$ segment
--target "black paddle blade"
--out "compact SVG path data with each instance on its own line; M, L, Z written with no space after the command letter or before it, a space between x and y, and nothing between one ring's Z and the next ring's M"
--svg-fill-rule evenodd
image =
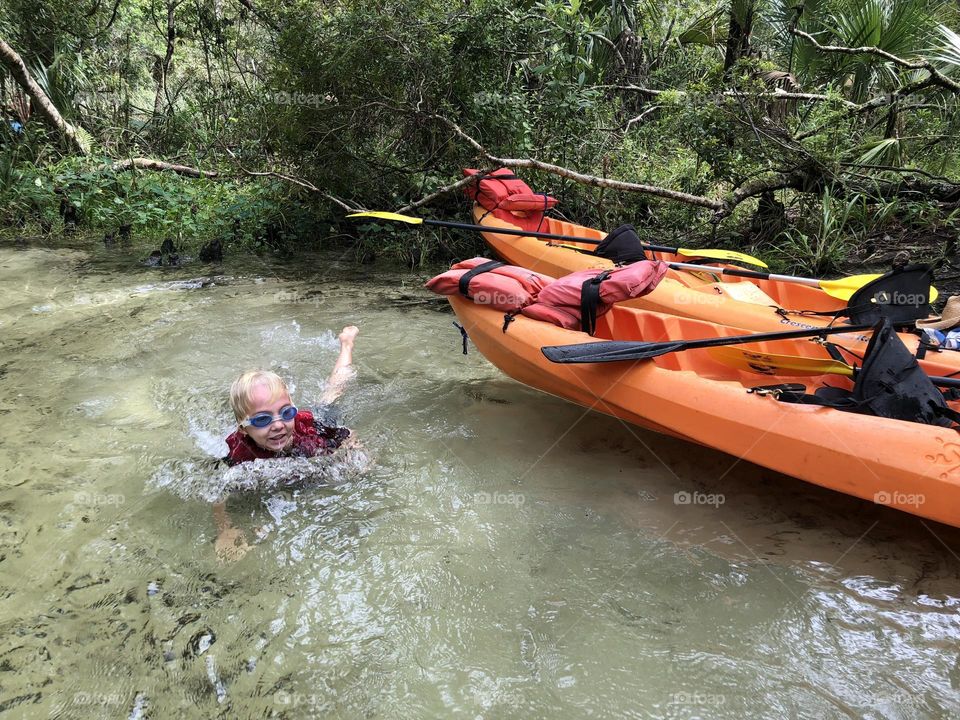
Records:
M562 364L585 363L600 363L624 361L633 361L652 358L664 354L682 349L686 343L682 341L672 342L648 343L625 341L603 341L589 343L542 347L541 350L545 357L552 362Z

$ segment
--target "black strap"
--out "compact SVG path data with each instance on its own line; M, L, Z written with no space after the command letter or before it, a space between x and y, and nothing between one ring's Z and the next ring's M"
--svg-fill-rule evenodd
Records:
M600 284L611 274L612 270L607 270L583 282L581 289L581 330L592 336L596 330L597 312L601 304L600 295Z
M748 388L747 393L763 396L772 395L777 401L799 404L816 405L841 410L857 412L865 402L854 400L850 392L843 389L826 386L818 390L816 394L808 394L804 385L796 383L785 383L777 385L767 385Z
M504 316L504 321L502 327L502 333L506 333L509 326L515 319L515 316L521 311L506 312Z
M785 316L787 315L810 316L831 317L835 319L843 317L848 317L852 314L859 313L874 307L875 303L860 303L855 305L847 305L846 307L831 311L799 310L795 310L780 308L777 313Z
M798 310L796 310L778 307L775 312L785 318L790 315L805 316L812 316L831 317L835 319L845 316L848 312L850 308L843 308L833 311Z
M836 361L847 363L846 359L838 347L834 343L828 342L821 343L832 359Z
M772 395L774 398L779 399L785 394L792 398L798 398L804 395L806 391L806 386L798 383L784 383L782 384L755 386L747 389L747 393L762 396ZM786 401L799 402L795 399L788 400L784 399Z
M470 281L479 274L490 271L496 268L504 265L504 263L497 261L489 261L473 268L464 273L459 280L458 287L459 292L465 297L472 299L468 291Z
M485 180L516 180L521 179L513 174L500 174L498 175L492 174L497 171L492 171L489 173L477 173L475 176L479 182Z
M869 409L870 398L857 400L850 391L829 386L818 389L816 394L807 394L805 385L792 383L758 386L747 389L748 393L763 396L772 395L777 401L799 404L820 406L848 412L872 414ZM954 424L953 429L960 431L960 412L947 407L931 404L932 411L937 415L951 420Z
M468 335L464 327L455 321L452 324L460 331L462 339L462 353L465 355L469 354L467 352Z
M954 429L960 430L960 413L948 407L943 407L932 405L934 412L938 415L947 418L955 423Z

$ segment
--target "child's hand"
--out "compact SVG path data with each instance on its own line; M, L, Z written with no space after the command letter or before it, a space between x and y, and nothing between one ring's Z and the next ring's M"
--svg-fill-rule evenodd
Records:
M359 333L359 328L355 326L351 325L343 328L338 337L341 344L341 346L353 346L355 339Z
M248 552L250 548L241 529L232 527L222 530L218 535L215 545L215 549L218 559L223 563L236 561L240 559Z

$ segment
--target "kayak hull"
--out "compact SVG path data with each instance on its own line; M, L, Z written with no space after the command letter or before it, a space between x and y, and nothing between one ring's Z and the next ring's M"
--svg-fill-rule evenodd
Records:
M593 364L552 364L542 355L541 346L587 343L602 339L654 341L680 337L687 339L737 334L734 330L691 319L616 307L600 319L596 338L518 315L503 333L503 314L457 296L449 297L451 305L477 349L505 374L531 387L640 426L707 446L731 455L731 467L743 459L826 488L896 508L928 519L960 527L960 435L952 429L843 412L828 408L779 402L775 398L746 392L748 388L786 382L851 387L848 379L834 375L813 377L763 376L728 367L702 351L672 353L652 360ZM810 355L808 341L749 344L751 350Z

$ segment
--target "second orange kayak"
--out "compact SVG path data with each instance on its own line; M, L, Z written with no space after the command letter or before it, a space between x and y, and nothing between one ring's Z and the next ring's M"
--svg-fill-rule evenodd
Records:
M778 281L734 279L723 282L708 274L671 270L655 290L645 296L623 303L627 306L725 325L745 331L765 332L822 327L831 324L831 318L782 312L788 310L836 311L845 307L845 303L816 288ZM532 237L497 234L497 227L513 229L519 228L475 204L473 212L475 222L488 228L482 234L489 247L506 262L555 277L586 269L605 270L615 266L610 260L591 254L595 244L564 241L562 246ZM928 374L942 376L960 372L960 351L928 351L921 363ZM540 231L601 241L606 235L601 231L544 216ZM842 344L852 351L861 353L866 349L867 337L851 335ZM920 339L911 333L899 333L910 352L916 352ZM667 262L688 262L688 258L657 252L648 255ZM580 252L567 246L573 246L587 252Z

